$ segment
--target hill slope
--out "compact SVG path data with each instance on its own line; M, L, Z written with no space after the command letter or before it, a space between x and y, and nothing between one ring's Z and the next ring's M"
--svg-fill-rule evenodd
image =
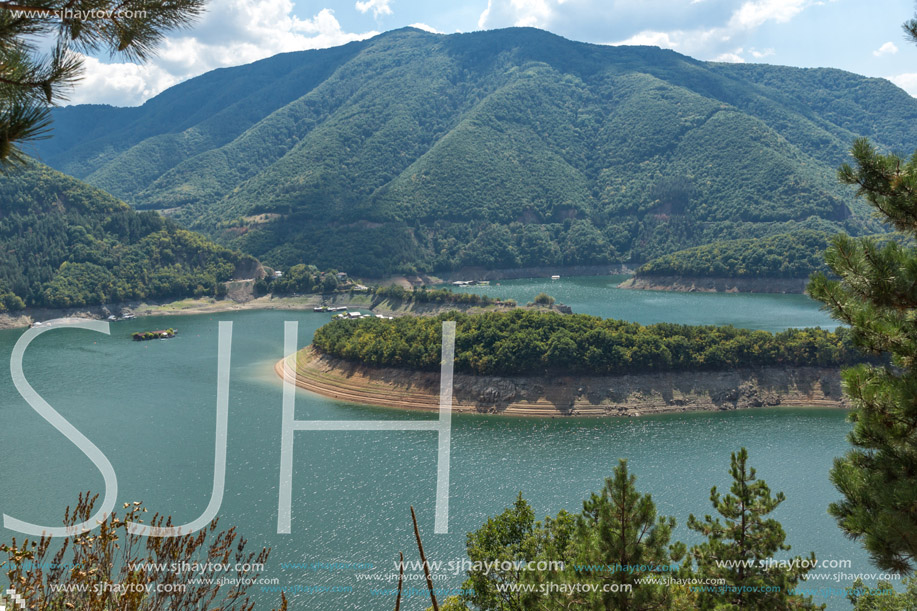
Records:
M45 162L107 190L138 208L166 209L187 225L281 267L304 261L364 274L474 266L503 267L639 261L726 238L749 238L805 230L862 233L879 229L847 188L836 183L835 171L856 135L867 135L880 146L907 151L917 147L917 101L890 83L834 70L712 64L653 47L611 47L572 42L537 29L514 29L443 36L406 28L334 49L285 54L242 67L217 70L177 86L135 109L80 105L55 112L56 136L38 148Z
M160 298L221 293L222 283L238 275L252 277L260 265L252 257L228 250L195 233L178 228L175 223L153 212L138 212L106 193L36 162L26 169L10 170L0 176L0 311L19 309L25 306L72 307L153 297Z

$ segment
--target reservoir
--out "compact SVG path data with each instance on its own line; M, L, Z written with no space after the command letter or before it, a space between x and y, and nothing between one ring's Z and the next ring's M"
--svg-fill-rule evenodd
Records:
M516 300L519 305L529 304L540 291L546 293L561 303L571 306L573 312L650 324L658 322L676 322L682 324L711 324L777 331L790 327L810 327L835 328L838 324L817 306L821 305L802 294L755 294L652 291L616 289L617 285L630 277L623 275L562 278L557 280L543 279L516 279L493 281L488 285L456 287L449 285L441 286L457 291L484 294L498 298Z
M711 514L710 487L729 488L729 454L745 445L759 477L788 498L774 515L785 527L793 555L815 551L819 560L850 561L846 573L876 573L859 544L845 539L826 509L839 496L827 478L833 458L847 450L845 412L825 409L773 409L667 415L624 419L530 419L454 415L452 429L449 534L433 534L438 438L429 431L296 432L295 436L291 534L277 534L282 388L271 367L282 355L284 321L298 320L301 347L332 314L307 311L246 311L212 315L157 317L111 323L111 336L84 330L57 329L37 337L26 354L23 371L36 391L105 453L118 475L118 503L142 500L151 512L169 513L178 524L194 521L208 504L213 478L218 322L233 322L226 485L220 527L237 526L252 551L263 546L272 548L263 576L277 580L275 586L252 586L260 610L280 605L279 587L286 588L292 609L389 609L394 597L375 593L396 586L384 576L394 573L399 551L409 560L418 560L408 506L415 507L429 560L445 563L464 559L465 534L513 503L520 490L540 518L564 508L576 512L590 493L599 490L620 458L628 458L640 492L651 493L660 513L678 519L676 537L691 544L693 535L683 527L689 514ZM835 326L813 301L801 295L738 295L655 293L612 289L614 277L517 280L468 289L525 303L543 290L579 312L652 323L728 324L773 330L794 326ZM103 492L102 477L86 457L30 408L13 387L7 365L0 374L0 434L5 447L0 496L1 513L38 524L59 525L66 506L74 504L80 491ZM298 391L296 419L427 419L433 416L346 404ZM173 327L181 332L169 341L132 342L131 332ZM22 330L0 331L0 352L7 361ZM402 609L425 610L428 597L406 597ZM818 597L832 609L850 608L843 596ZM464 576L452 574L435 587L459 588ZM842 588L850 583L825 580L809 586ZM2 541L23 535L3 530Z

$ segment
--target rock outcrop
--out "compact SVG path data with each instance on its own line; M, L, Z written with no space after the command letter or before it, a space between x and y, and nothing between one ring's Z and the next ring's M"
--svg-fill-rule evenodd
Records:
M842 393L838 369L811 367L767 368L693 372L665 372L596 377L581 376L547 377L502 377L455 374L453 384L453 410L460 412L531 416L634 416L670 412L729 410L775 406L818 406L843 408L849 406ZM440 374L429 372L415 372L394 368L372 368L319 354L309 347L299 352L294 366L292 356L277 363L275 369L281 377L287 372L294 376L298 386L331 398L356 403L420 410L438 410Z

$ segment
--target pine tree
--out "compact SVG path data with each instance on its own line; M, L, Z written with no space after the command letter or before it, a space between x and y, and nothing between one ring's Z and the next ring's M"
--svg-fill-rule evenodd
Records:
M732 493L722 497L714 486L711 490L711 501L719 517L705 516L702 521L691 514L687 523L689 528L702 534L707 540L692 548L690 554L696 563L699 577L724 581L723 591L704 591L699 594L700 609L777 611L785 609L819 609L809 599L789 593L815 564L814 552L807 558L775 559L775 555L791 548L785 542L786 534L779 522L766 516L775 510L785 498L782 492L773 496L765 481L757 479L755 470L747 465L748 452L744 448L731 456Z
M859 539L880 569L912 573L917 555L917 360L917 335L913 326L917 316L917 252L912 241L917 235L917 152L907 161L894 154L882 155L864 139L857 139L852 150L856 168L845 163L838 172L841 182L859 187L857 193L876 209L876 215L901 233L908 243L906 247L892 241L881 247L871 240L838 236L824 254L830 270L841 279L833 282L821 274L814 275L807 290L812 297L823 302L834 317L851 326L853 342L869 353L887 359L884 365L862 365L843 372L844 389L854 405L849 419L855 424L848 438L853 448L835 461L830 478L845 498L828 507L843 531L852 538ZM902 25L906 36L917 44L917 16Z
M206 0L25 0L21 1L0 1L0 163L24 162L25 158L19 147L20 143L45 136L50 124L49 107L66 99L66 92L79 78L83 70L82 53L106 51L113 55L119 54L130 60L143 60L149 57L167 30L188 26L202 11ZM46 55L40 54L36 41L56 40L53 50Z
M851 587L847 589L847 597L853 606L853 611L912 611L917 608L917 578L911 577L902 581L905 588L902 592L897 592L889 581L881 581L873 587L867 586L861 579L857 579Z
M595 593L585 596L578 608L631 610L671 608L676 591L663 584L640 584L640 580L654 576L664 579L670 572L671 567L680 563L685 553L685 546L681 543L670 544L671 534L675 527L675 519L658 515L650 494L641 494L636 487L636 476L629 474L626 460L622 459L614 470L613 477L607 479L602 491L584 502L584 509L578 520L576 538L577 564L595 566L604 565L609 568L592 577L605 586Z
M683 543L669 543L676 522L670 517L659 517L650 495L641 494L636 488L636 478L629 474L626 461L622 460L601 491L585 501L582 513L574 515L562 510L555 516L536 523L530 506L520 495L512 506L467 536L468 559L475 563L462 587L468 591L462 602L475 609L498 611L589 609L638 611L644 609L663 609L675 611L694 609L694 596L684 588L660 582L671 576L682 576L686 573L680 565L686 550ZM548 561L556 564L526 569L504 564L485 570L493 561ZM638 583L646 577L657 577L660 583Z
M466 543L469 560L479 568L468 571L468 578L462 587L473 594L465 598L467 602L482 610L523 610L531 596L523 592L513 592L507 586L521 583L524 576L521 571L515 568L506 569L499 566L491 570L483 570L486 563L499 563L533 559L536 553L533 544L532 535L535 527L534 514L529 504L525 501L520 492L513 506L494 518L489 518L481 528L468 534Z
M877 357L885 359L884 363L862 365L843 371L844 388L854 407L849 419L855 424L848 438L853 448L835 461L830 478L844 498L828 508L846 535L861 540L874 562L883 569L904 572L912 571L917 553L917 325L917 250L910 241L906 246L891 240L882 247L871 240L838 236L826 252L827 265L840 280L830 280L823 274L814 275L808 289L811 296L825 304L835 318L851 326L853 343ZM852 150L856 168L844 164L839 171L839 180L858 187L858 191L877 211L878 215L911 240L917 235L917 154L906 161L895 155L881 155L864 138L856 141Z

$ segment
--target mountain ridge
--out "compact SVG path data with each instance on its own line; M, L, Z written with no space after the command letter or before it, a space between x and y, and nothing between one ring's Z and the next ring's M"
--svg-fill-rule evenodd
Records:
M289 53L193 78L135 108L67 107L54 113L64 138L39 145L39 152L50 164L109 191L138 208L159 209L224 244L241 249L278 267L304 262L366 274L457 269L466 266L510 267L636 262L722 239L756 237L809 229L869 234L881 229L833 174L854 138L865 134L882 147L901 150L917 144L917 101L890 83L837 70L711 63L653 47L615 47L574 42L531 27L441 36L406 27L332 49ZM77 144L78 125L91 117L97 122L85 144Z

